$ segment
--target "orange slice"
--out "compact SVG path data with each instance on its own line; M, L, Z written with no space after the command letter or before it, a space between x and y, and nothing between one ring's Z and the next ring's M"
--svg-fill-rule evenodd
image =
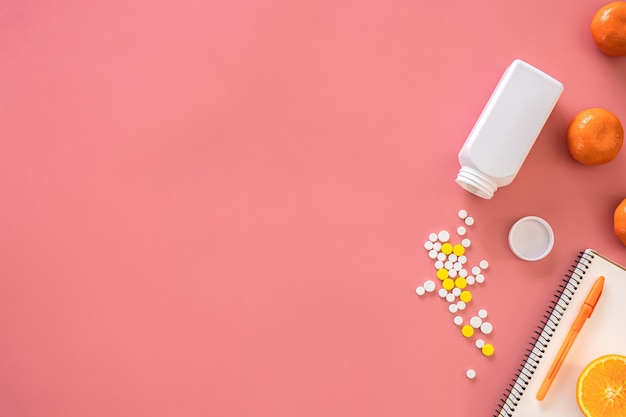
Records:
M576 396L579 407L586 417L621 417L626 416L626 356L613 354L597 358L587 365L579 376L576 389Z

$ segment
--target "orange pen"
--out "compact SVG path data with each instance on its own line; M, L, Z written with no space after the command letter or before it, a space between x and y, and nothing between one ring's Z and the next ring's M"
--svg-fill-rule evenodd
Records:
M593 285L569 331L566 338L544 380L536 396L537 400L541 401L545 396L556 376L564 360L583 325L591 315L599 299L603 289L605 280L604 276L600 276Z

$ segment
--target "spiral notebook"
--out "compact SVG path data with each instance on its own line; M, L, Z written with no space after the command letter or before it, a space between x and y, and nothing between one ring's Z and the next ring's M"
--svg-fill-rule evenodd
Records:
M626 269L592 249L587 249L578 255L551 302L541 323L533 336L525 358L503 396L493 417L538 417L583 416L577 405L575 389L578 377L585 366L594 359L603 355L618 353L626 356ZM590 288L599 276L605 276L605 283L602 295L593 313L579 334L545 398L541 401L536 400L536 394L567 334Z

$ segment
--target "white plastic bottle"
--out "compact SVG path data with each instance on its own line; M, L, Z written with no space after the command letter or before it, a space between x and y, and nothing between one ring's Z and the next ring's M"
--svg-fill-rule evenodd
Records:
M517 174L564 89L562 83L521 60L515 60L504 73L460 151L458 157L461 167L456 179L457 183L466 190L482 198L491 199L497 188L510 184Z

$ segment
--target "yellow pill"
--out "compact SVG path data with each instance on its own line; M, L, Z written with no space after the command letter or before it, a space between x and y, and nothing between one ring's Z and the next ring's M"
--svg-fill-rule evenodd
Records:
M462 256L464 254L465 250L464 246L460 244L456 244L453 248L453 253L458 256Z
M453 247L451 243L447 242L443 244L442 243L441 250L442 252L447 255L451 254L453 251Z
M470 291L465 290L464 292L463 290L459 296L460 300L466 303L470 302L472 299L472 295Z
M482 348L481 350L484 356L492 356L494 353L494 349L493 345L489 344L485 344Z
M469 325L466 325L462 327L461 331L463 335L464 336L468 338L473 336L474 332L474 328L473 327ZM484 347L483 349L483 355L484 353ZM485 355L488 356L490 355Z
M444 268L442 268L438 270L436 274L437 278L438 278L443 281L444 280L447 278L448 278L448 270Z
M443 288L449 291L453 289L455 284L454 285L454 280L450 278L445 278L447 279L443 280L442 285Z
M459 288L459 289L463 289L467 286L467 282L465 278L461 277L457 277L455 281L455 286Z

